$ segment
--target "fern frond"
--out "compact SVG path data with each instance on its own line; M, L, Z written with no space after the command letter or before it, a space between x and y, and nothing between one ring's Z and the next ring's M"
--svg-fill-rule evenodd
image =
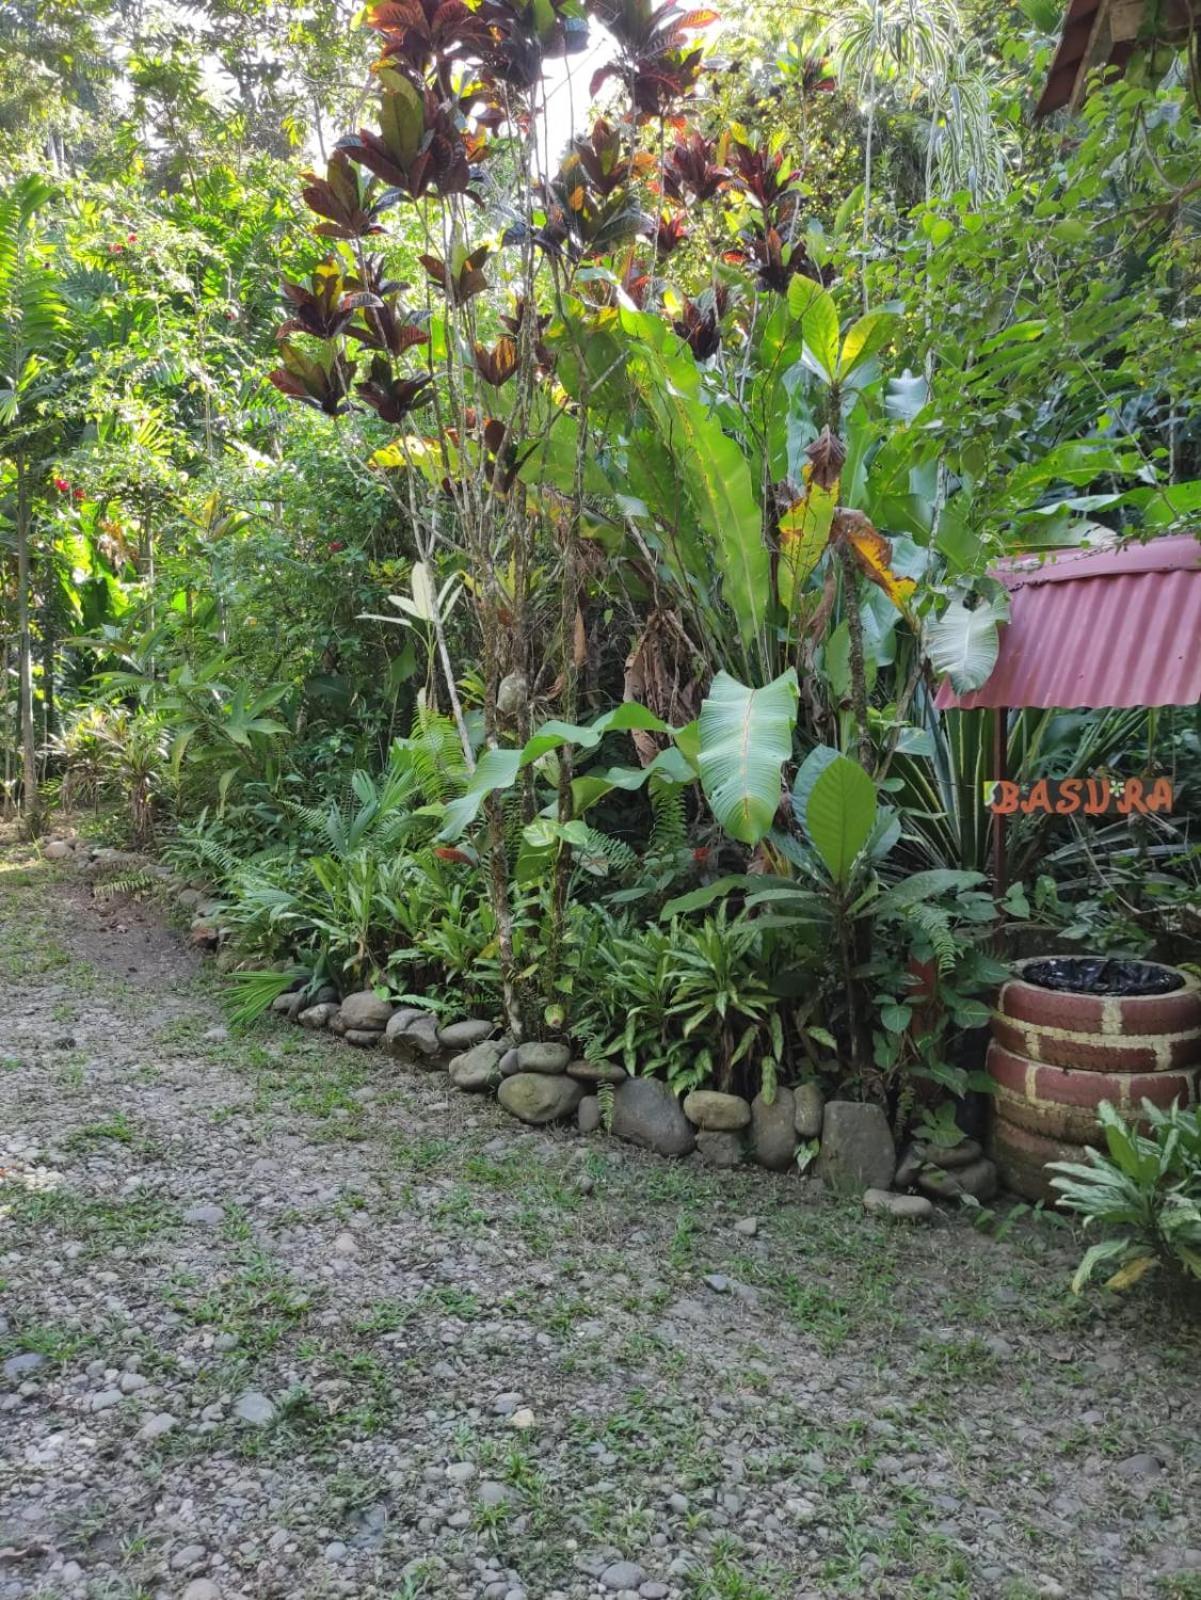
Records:
M636 852L622 840L589 826L587 832L587 848L597 855L602 856L619 873L633 872L639 864L639 858Z
M101 903L105 903L119 896L135 897L148 892L154 888L158 880L149 872L143 869L139 869L109 876L93 884L93 898Z
M954 969L958 952L957 942L951 929L948 915L942 908L927 904L917 903L907 909L907 917L921 932L931 944L940 975L944 975Z
M680 784L667 784L651 779L650 798L653 819L650 841L650 853L658 855L670 854L684 847L687 841L687 831L684 790Z

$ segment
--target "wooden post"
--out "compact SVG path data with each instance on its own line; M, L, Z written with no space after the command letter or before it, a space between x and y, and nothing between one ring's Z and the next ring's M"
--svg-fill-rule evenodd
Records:
M992 864L994 899L1001 900L1006 892L1006 817L994 811L992 818L993 833L992 844ZM1003 782L1008 778L1007 759L1008 736L1007 725L1008 709L999 705L994 711L992 779L997 782Z

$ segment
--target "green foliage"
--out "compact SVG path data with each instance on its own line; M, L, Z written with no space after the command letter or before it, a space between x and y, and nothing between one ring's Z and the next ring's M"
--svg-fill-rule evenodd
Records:
M970 1085L954 1054L998 972L980 948L998 920L986 886L992 714L933 712L937 677L969 690L988 679L1004 634L1005 597L987 570L998 557L1195 526L1201 507L1201 359L1186 332L1196 285L1198 130L1181 77L1154 84L1142 64L1091 94L1066 138L1028 123L1021 100L1046 66L1045 7L983 18L941 3L845 5L818 34L804 16L736 5L715 74L700 48L708 13L595 4L499 7L493 26L435 29L423 46L389 6L350 29L335 2L185 7L165 39L142 9L92 0L31 26L24 6L0 18L0 596L10 693L0 698L6 796L22 751L31 813L40 777L69 805L121 804L133 839L166 841L178 868L221 889L241 957L553 1028L674 1083L737 1082L751 1092L819 1070L909 1116L919 1075L957 1095ZM1105 827L1023 816L1009 830L1014 887L1004 913L1052 923L1098 947L1185 950L1197 933L1187 824ZM1201 749L1187 713L1015 713L1005 731L1011 776L1167 769L1191 796ZM540 115L538 81L599 22L604 117L574 120L559 169L541 174L512 129ZM334 148L320 172L297 174L298 149ZM248 976L247 1006L271 986Z
M1103 1264L1113 1270L1106 1287L1117 1290L1129 1287L1158 1265L1193 1279L1201 1279L1201 1116L1177 1105L1164 1112L1144 1100L1142 1114L1149 1131L1143 1134L1107 1102L1098 1107L1098 1118L1105 1137L1106 1151L1086 1149L1087 1163L1052 1162L1060 1206L1082 1217L1085 1226L1108 1230L1110 1236L1089 1246L1072 1281L1077 1293Z
M677 918L664 925L638 928L614 919L603 923L596 968L581 968L574 1027L590 1041L589 1056L617 1058L631 1074L662 1076L678 1094L711 1084L752 1094L772 1087L784 1065L788 1008L782 992L772 988L772 976L797 957L796 947L767 933L751 918L732 918L724 908L696 925Z
M747 845L755 845L768 833L780 803L780 769L791 753L798 684L792 670L761 689L749 689L723 672L716 676L700 712L698 761L702 785L718 822L732 837Z

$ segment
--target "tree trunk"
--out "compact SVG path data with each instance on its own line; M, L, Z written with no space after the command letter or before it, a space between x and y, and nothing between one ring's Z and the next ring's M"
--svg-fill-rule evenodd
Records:
M30 610L31 568L31 518L26 464L23 456L17 455L17 506L16 529L18 608L18 698L22 745L22 779L24 822L27 832L35 833L39 825L39 802L33 705L31 621Z

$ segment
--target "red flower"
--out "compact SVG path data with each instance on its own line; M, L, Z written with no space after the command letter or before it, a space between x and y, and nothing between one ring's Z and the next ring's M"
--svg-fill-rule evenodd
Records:
M346 545L344 541L332 541L328 547L329 553L336 553L345 549Z
M128 243L136 243L138 238L137 232L129 232L126 237Z
M122 253L124 250L124 245L120 243L110 243L108 246L109 253L113 254Z
M69 491L71 487L69 481L64 478L56 476L52 481L55 489L60 493L65 493Z
M73 491L73 498L78 502L84 501L85 496L85 492L82 488L76 487Z

